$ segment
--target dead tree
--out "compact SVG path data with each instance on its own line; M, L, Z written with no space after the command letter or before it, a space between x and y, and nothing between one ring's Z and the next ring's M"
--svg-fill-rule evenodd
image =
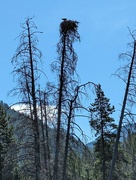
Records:
M130 54L125 53L125 56L129 57L130 58L131 58L129 66L127 66L127 71L128 76L126 82L126 88L123 101L122 106L120 118L118 127L117 132L116 139L114 147L113 156L111 164L111 166L108 180L112 180L113 175L114 171L115 164L118 151L118 147L120 138L121 130L125 114L125 112L126 106L130 99L129 98L133 97L133 93L132 95L134 88L131 92L131 87L133 84L133 80L135 75L134 74L136 55L135 57L136 49L136 41L134 40L133 46L133 50L132 55ZM131 103L133 104L132 100ZM125 71L126 73L126 70Z
M38 64L40 61L42 56L41 51L37 48L37 44L38 40L36 36L36 33L38 33L37 28L32 20L32 18L27 18L26 22L22 25L23 30L19 36L20 40L20 43L12 60L12 63L14 67L13 73L15 74L15 79L17 76L17 88L14 89L15 94L18 94L21 99L21 101L20 102L25 104L29 109L29 114L31 118L33 124L34 134L35 154L35 178L36 180L40 180L40 144L39 129L39 125L37 111L37 86L39 77L38 70Z
M55 154L54 171L53 178L54 180L58 180L59 178L58 174L59 168L59 161L60 145L61 131L62 123L62 119L64 119L64 112L67 106L67 100L65 99L69 98L71 91L73 87L72 87L74 83L72 82L78 83L74 79L74 77L76 70L77 56L75 52L74 53L73 44L74 42L80 40L80 37L77 31L78 26L78 22L77 21L65 20L60 25L60 41L57 46L57 50L59 55L58 61L53 63L52 66L53 71L56 71L58 76L58 88L56 88L56 93L54 94L58 95L55 97L57 105L57 122L56 139Z

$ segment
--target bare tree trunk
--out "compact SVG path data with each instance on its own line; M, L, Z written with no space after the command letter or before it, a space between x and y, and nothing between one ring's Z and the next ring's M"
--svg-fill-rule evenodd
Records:
M32 90L31 90L33 108L34 123L35 129L35 156L36 172L36 180L40 180L41 179L40 172L41 167L40 166L40 143L39 128L38 120L37 111L36 93L35 92L35 80L34 75L33 62L32 49L31 44L32 40L31 42L31 37L29 23L27 20L26 25L27 23L28 33L28 38L29 52L30 58L31 74L31 78Z
M73 101L70 102L70 107L68 119L67 130L66 138L65 149L64 159L63 168L63 175L62 180L66 180L67 179L66 172L67 168L67 164L68 150L69 141L70 135L70 126L72 113L73 109L72 104L73 106Z
M43 141L44 149L44 153L46 153L46 157L45 155L46 158L45 161L47 172L47 178L50 180L52 180L51 172L50 161L50 155L49 140L48 124L47 113L47 105L48 107L47 102L48 101L46 97L46 93L44 93L43 98L43 105L42 107L44 112L43 112L45 117L43 121L44 121L44 125L42 121L42 125Z
M41 169L40 164L41 166L40 159L40 141L39 128L39 124L37 110L37 101L36 92L37 82L39 78L38 67L38 63L42 55L41 51L36 47L37 43L37 38L35 34L39 32L37 31L33 31L36 27L33 21L32 22L32 18L28 18L26 21L25 25L22 25L23 30L20 35L20 44L17 49L16 53L13 57L12 62L14 66L13 74L14 72L18 77L18 88L14 89L17 92L15 93L21 95L22 98L22 102L29 106L30 114L33 128L32 126L33 131L32 134L34 143L31 145L35 146L34 149L34 160L35 170L32 174L36 177L35 179L37 180L41 180L41 177L40 173Z
M132 75L132 71L134 63L135 57L136 46L136 42L134 40L134 45L133 54L130 67L129 70L128 78L127 80L126 89L123 102L121 113L118 127L117 132L116 139L114 147L113 156L111 163L111 166L108 180L112 180L113 176L114 169L117 155L118 151L119 140L120 138L121 129L123 121L125 109L126 107L127 99L129 91L131 77Z
M47 166L47 157L46 153L47 153L46 149L46 145L45 140L46 142L45 137L44 128L44 124L43 120L44 122L43 115L43 106L41 100L40 101L40 105L41 119L41 124L42 138L42 142L43 152L44 154L43 155L44 159L43 157L44 161L44 167L46 170ZM38 95L41 96L41 94Z
M49 140L49 135L48 130L49 132L48 128L47 119L47 114L46 105L45 107L45 135L46 139L45 137L46 140L45 140L47 152L47 164L48 178L50 178L50 180L52 180L51 172L50 159L51 159L50 156Z
M64 120L67 120L66 114L68 114L67 110L68 104L68 102L72 94L71 91L75 86L74 79L73 81L76 66L77 58L76 53L75 53L73 48L73 44L76 40L80 40L80 37L77 31L78 25L78 21L64 20L60 25L60 41L58 44L58 48L57 48L59 55L59 60L57 65L53 66L52 65L53 69L57 71L59 77L57 93L57 125L55 154L55 160L54 167L53 180L57 180L61 178L62 178L62 168L60 164L60 160L64 160L64 151L61 158L59 158L60 148L60 137L61 133L62 117L64 118L65 115L66 119Z
M63 44L62 58L61 63L60 79L59 84L60 82L59 93L58 108L58 113L57 111L58 116L57 121L57 128L56 143L55 159L54 172L53 179L56 180L58 180L58 162L59 156L60 140L60 136L61 120L61 116L62 106L63 90L64 82L63 77L64 79L63 75L64 77L64 68L65 54L65 50L66 52L65 47L66 35L64 35Z

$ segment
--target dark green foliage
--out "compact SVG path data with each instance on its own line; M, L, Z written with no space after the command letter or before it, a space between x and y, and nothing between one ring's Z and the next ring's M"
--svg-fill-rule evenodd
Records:
M13 165L11 168L11 164L10 160L12 159L7 159L7 157L8 157L12 142L13 142L12 139L12 128L11 128L9 123L9 119L6 114L5 111L4 111L2 106L0 104L0 179L5 179L10 176L11 177L13 176L11 176L13 169Z
M122 143L121 149L122 149L124 156L124 158L122 162L123 162L122 165L122 175L123 173L127 180L135 179L136 175L136 133L134 132L128 131L128 135Z
M115 126L114 120L111 116L114 111L115 111L114 106L111 106L109 102L109 99L105 97L104 93L101 88L101 84L96 87L96 98L94 101L94 103L92 103L89 110L90 110L91 116L90 125L95 131L95 135L97 139L97 140L94 146L95 155L96 157L95 166L99 173L97 173L96 177L98 180L101 176L101 179L105 180L107 177L109 168L109 164L112 157L112 153L114 140L116 135L115 134L116 124Z
M104 93L101 88L101 85L98 85L96 88L96 96L97 96L94 103L91 104L90 110L91 116L90 125L95 129L96 133L95 132L96 138L101 132L103 126L104 131L105 132L103 132L106 137L110 138L111 134L111 131L115 130L116 126L114 122L114 119L111 117L110 116L115 110L114 106L111 106L109 102L109 99L105 97Z

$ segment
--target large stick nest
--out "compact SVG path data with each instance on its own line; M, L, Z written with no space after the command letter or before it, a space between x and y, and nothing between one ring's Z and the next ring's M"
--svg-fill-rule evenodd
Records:
M71 32L76 33L77 32L78 24L80 22L69 20L64 20L60 25L60 32L63 33L70 33Z

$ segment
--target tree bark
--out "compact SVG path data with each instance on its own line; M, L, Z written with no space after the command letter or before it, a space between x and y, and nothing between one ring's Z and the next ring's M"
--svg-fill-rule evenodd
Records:
M63 46L62 57L61 64L60 79L59 84L60 82L59 90L59 94L58 107L58 111L57 115L58 113L57 124L57 128L56 143L55 161L54 170L54 174L53 178L54 180L58 180L58 162L59 156L60 140L60 129L61 123L62 103L63 93L64 79L63 81L64 76L63 78L64 72L64 68L65 56L66 46L65 48L66 39L66 35L64 35L63 42Z
M113 156L111 163L111 166L108 180L112 180L113 176L114 169L117 155L118 151L118 147L119 143L120 135L123 121L125 109L126 107L127 99L129 91L131 77L132 75L132 71L134 63L135 57L136 45L136 41L134 41L133 55L132 58L130 66L129 71L127 82L126 87L124 98L121 112L119 123L117 131L116 139L114 147Z
M28 38L29 52L30 58L31 74L31 83L32 87L31 92L32 97L33 113L34 118L33 121L34 119L35 133L35 157L36 173L36 180L41 180L40 169L41 169L40 164L40 143L39 130L39 126L37 112L37 104L36 100L35 85L34 71L33 66L33 57L32 52L31 41L32 43L31 38L29 23L27 20L26 25L27 23L28 33Z
M67 179L66 175L67 165L68 149L69 142L70 132L70 126L72 113L73 107L72 108L73 102L72 100L70 103L69 117L68 115L67 131L66 137L65 150L64 158L63 169L63 175L62 180L66 180Z

